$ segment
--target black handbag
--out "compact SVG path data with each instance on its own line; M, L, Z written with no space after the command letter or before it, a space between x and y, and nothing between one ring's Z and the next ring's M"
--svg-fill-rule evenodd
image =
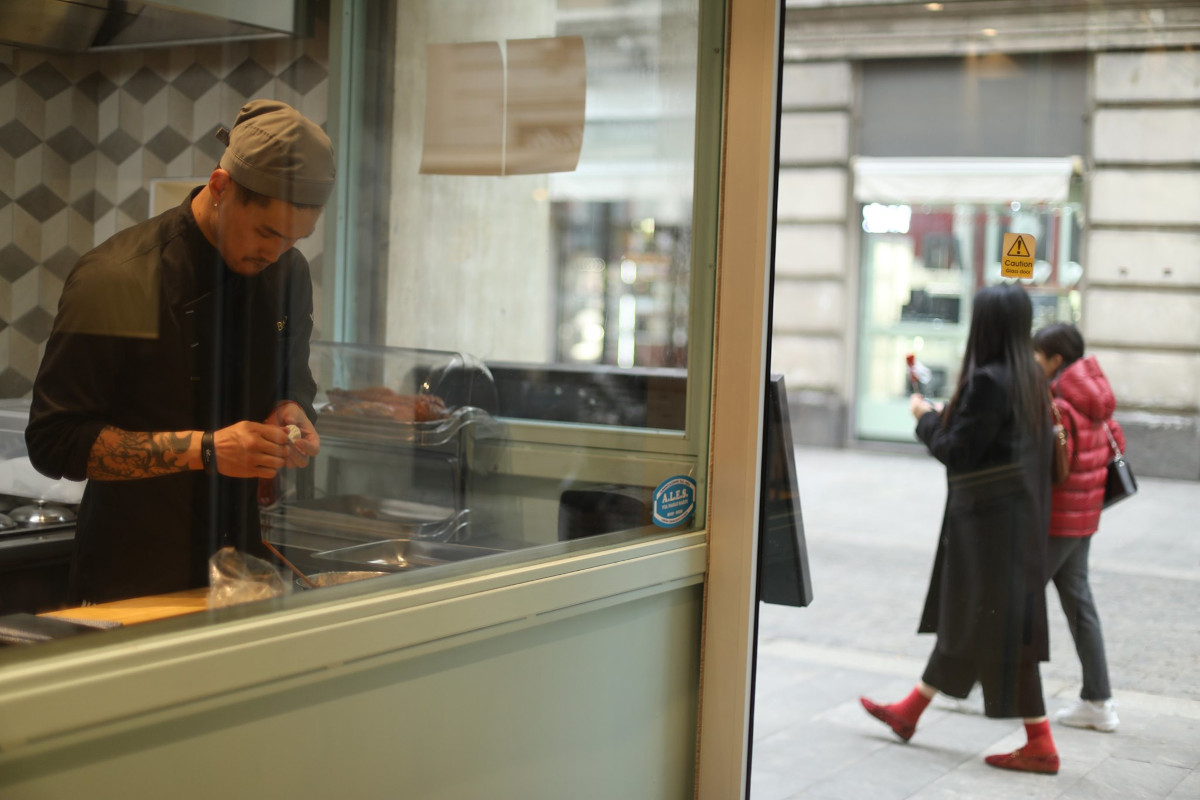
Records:
M1106 421L1105 427L1113 452L1113 456L1108 463L1103 508L1107 508L1119 501L1136 494L1138 490L1136 480L1131 467L1121 451Z

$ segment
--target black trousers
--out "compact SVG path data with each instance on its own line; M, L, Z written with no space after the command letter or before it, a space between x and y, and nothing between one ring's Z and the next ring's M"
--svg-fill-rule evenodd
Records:
M946 655L934 649L921 680L944 694L961 699L967 697L974 683L979 682L983 691L985 716L993 718L1034 718L1046 715L1038 662L978 662L974 660Z

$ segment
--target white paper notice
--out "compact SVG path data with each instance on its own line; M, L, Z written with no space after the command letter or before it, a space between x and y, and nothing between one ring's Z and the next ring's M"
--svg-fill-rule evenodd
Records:
M420 170L421 174L506 175L574 171L579 161L585 120L586 86L585 47L581 36L508 40L502 53L499 42L432 44L427 47L426 100L423 149Z

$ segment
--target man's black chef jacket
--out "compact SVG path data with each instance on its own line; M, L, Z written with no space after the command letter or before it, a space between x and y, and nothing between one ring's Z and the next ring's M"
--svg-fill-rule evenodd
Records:
M263 422L280 400L294 399L311 419L315 385L308 364L312 317L312 288L306 259L294 248L253 278L234 274L201 232L190 208L197 189L178 207L116 235L82 257L66 281L35 386L26 438L31 461L38 470L53 478L84 479L91 447L104 425L132 431L215 430L243 420ZM254 553L260 548L256 480L211 477L199 470L145 479L88 482L79 509L71 580L73 601L98 602L207 585L207 558L225 543Z

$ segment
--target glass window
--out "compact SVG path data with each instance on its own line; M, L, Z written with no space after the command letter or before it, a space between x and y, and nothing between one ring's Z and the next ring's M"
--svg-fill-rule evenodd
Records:
M172 80L198 121L229 94L209 95L209 75L220 75L245 96L283 98L330 132L338 159L338 185L321 224L298 248L309 258L314 292L308 365L317 386L312 410L322 449L306 468L289 468L258 484L259 517L264 559L293 568L284 581L292 589L377 578L361 586L396 587L702 527L712 327L712 271L691 268L715 260L715 154L700 159L713 174L696 174L698 130L719 124L720 85L700 86L700 0L549 0L527 3L373 3L348 0L316 23L315 39L293 47L226 43L131 55L137 78L129 91L147 99ZM101 219L83 243L45 269L68 269L82 252L161 210L179 206L189 189L206 181L223 147L204 140L179 161L169 157L176 140L167 134L128 140L118 131L100 147L112 159L126 146L158 166L136 177L144 189L111 213L98 198L90 208ZM104 75L108 66L95 54L55 57L63 73ZM44 612L62 604L22 589L5 611ZM204 588L193 578L165 588L190 589L194 609ZM211 121L232 123L240 96ZM279 76L263 83L258 66ZM59 561L71 545L64 532Z
M401 433L384 446L372 425L327 427L325 464L298 481L283 503L294 511L348 497L425 502L450 525L436 536L506 549L584 540L606 532L666 530L654 516L656 488L678 478L693 500L704 453L695 420L706 418L707 349L688 346L711 313L692 299L710 295L692 268L695 248L711 253L713 241L693 242L699 5L694 2L560 0L508 7L400 4L394 21L387 10L363 3L367 31L395 27L384 49L397 79L380 101L389 107L380 132L377 110L365 105L349 110L352 174L349 188L363 213L380 216L384 243L369 261L348 234L345 265L353 287L340 301L347 319L374 319L376 325L342 330L344 343L317 345L329 374L354 375L356 393L378 389L438 395L452 418L467 406L471 413L437 444ZM665 521L672 531L701 526L701 514ZM386 169L361 160L374 141ZM386 374L408 376L396 384L380 383ZM340 413L333 398L326 412Z

